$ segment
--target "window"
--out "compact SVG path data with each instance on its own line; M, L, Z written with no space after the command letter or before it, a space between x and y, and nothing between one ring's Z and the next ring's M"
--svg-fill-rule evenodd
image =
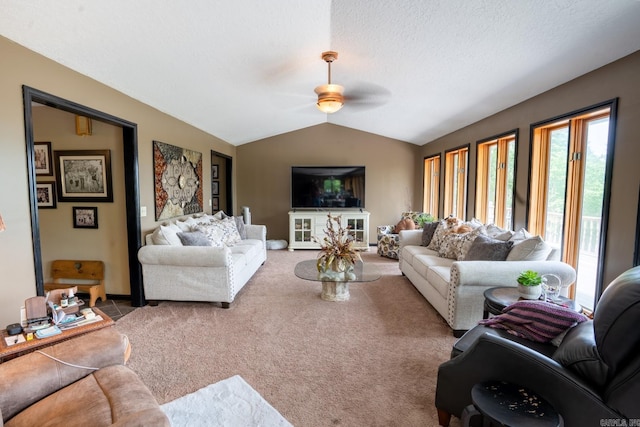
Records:
M549 243L561 251L561 259L578 270L576 286L570 289L569 296L574 297L578 303L589 309L594 308L602 288L602 273L606 235L605 226L608 214L609 187L612 165L613 133L609 125L614 116L616 102L612 101L596 107L547 122L533 125L532 130L530 197L528 228L532 233L541 235Z
M428 213L437 218L438 217L439 199L440 167L440 154L424 159L423 207L423 212Z
M477 155L476 207L474 216L486 224L493 223L503 228L512 229L513 225L512 218L514 195L515 155L517 143L517 131L513 131L506 134L478 142Z
M466 219L467 180L468 146L449 151L445 153L445 181L444 204L444 217L452 215L461 219Z

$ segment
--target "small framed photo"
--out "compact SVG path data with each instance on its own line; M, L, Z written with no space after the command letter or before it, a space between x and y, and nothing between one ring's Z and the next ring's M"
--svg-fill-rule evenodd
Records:
M219 179L219 165L212 165L212 179Z
M216 182L212 182L212 195L219 195L219 181L214 181Z
M72 207L73 213L73 228L81 228L98 229L98 216L97 207Z
M35 171L36 175L46 175L51 176L53 175L52 160L52 153L51 142L34 142L34 159Z
M58 200L62 202L113 202L111 166L110 159L110 150L66 150L54 152L56 166L55 170Z
M51 181L52 182L36 182L36 193L37 205L39 209L56 209L56 199L55 182Z
M212 211L218 211L219 209L219 197L213 197L212 200Z

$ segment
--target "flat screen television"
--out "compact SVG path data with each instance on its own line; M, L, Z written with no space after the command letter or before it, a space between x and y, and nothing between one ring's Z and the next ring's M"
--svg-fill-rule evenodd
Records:
M365 192L365 166L292 166L291 171L291 209L358 208L364 208Z

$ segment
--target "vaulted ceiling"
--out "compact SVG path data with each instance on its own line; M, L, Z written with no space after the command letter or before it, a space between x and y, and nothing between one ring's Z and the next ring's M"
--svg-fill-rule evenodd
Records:
M3 0L0 6L0 35L235 145L327 122L421 145L570 80L640 49L640 0L399 0L395 1L375 0L120 0L98 1L74 0ZM320 54L328 49L340 52L332 67L332 82L345 86L346 105L331 116L316 110L314 88L327 82L327 67Z

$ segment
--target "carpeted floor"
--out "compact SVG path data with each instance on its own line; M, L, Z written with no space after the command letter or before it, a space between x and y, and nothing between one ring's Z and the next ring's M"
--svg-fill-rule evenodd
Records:
M433 405L438 365L448 359L454 339L450 330L444 321L399 271L397 262L378 256L373 248L362 254L364 262L376 264L383 276L375 282L350 284L351 300L344 302L328 302L320 299L321 284L296 278L293 272L296 262L317 257L317 251L269 251L266 263L243 289L228 310L206 303L164 302L156 307L146 306L126 315L115 324L119 331L129 336L133 349L129 364L162 404L234 375L240 375L295 427L348 426L437 426L437 414Z

